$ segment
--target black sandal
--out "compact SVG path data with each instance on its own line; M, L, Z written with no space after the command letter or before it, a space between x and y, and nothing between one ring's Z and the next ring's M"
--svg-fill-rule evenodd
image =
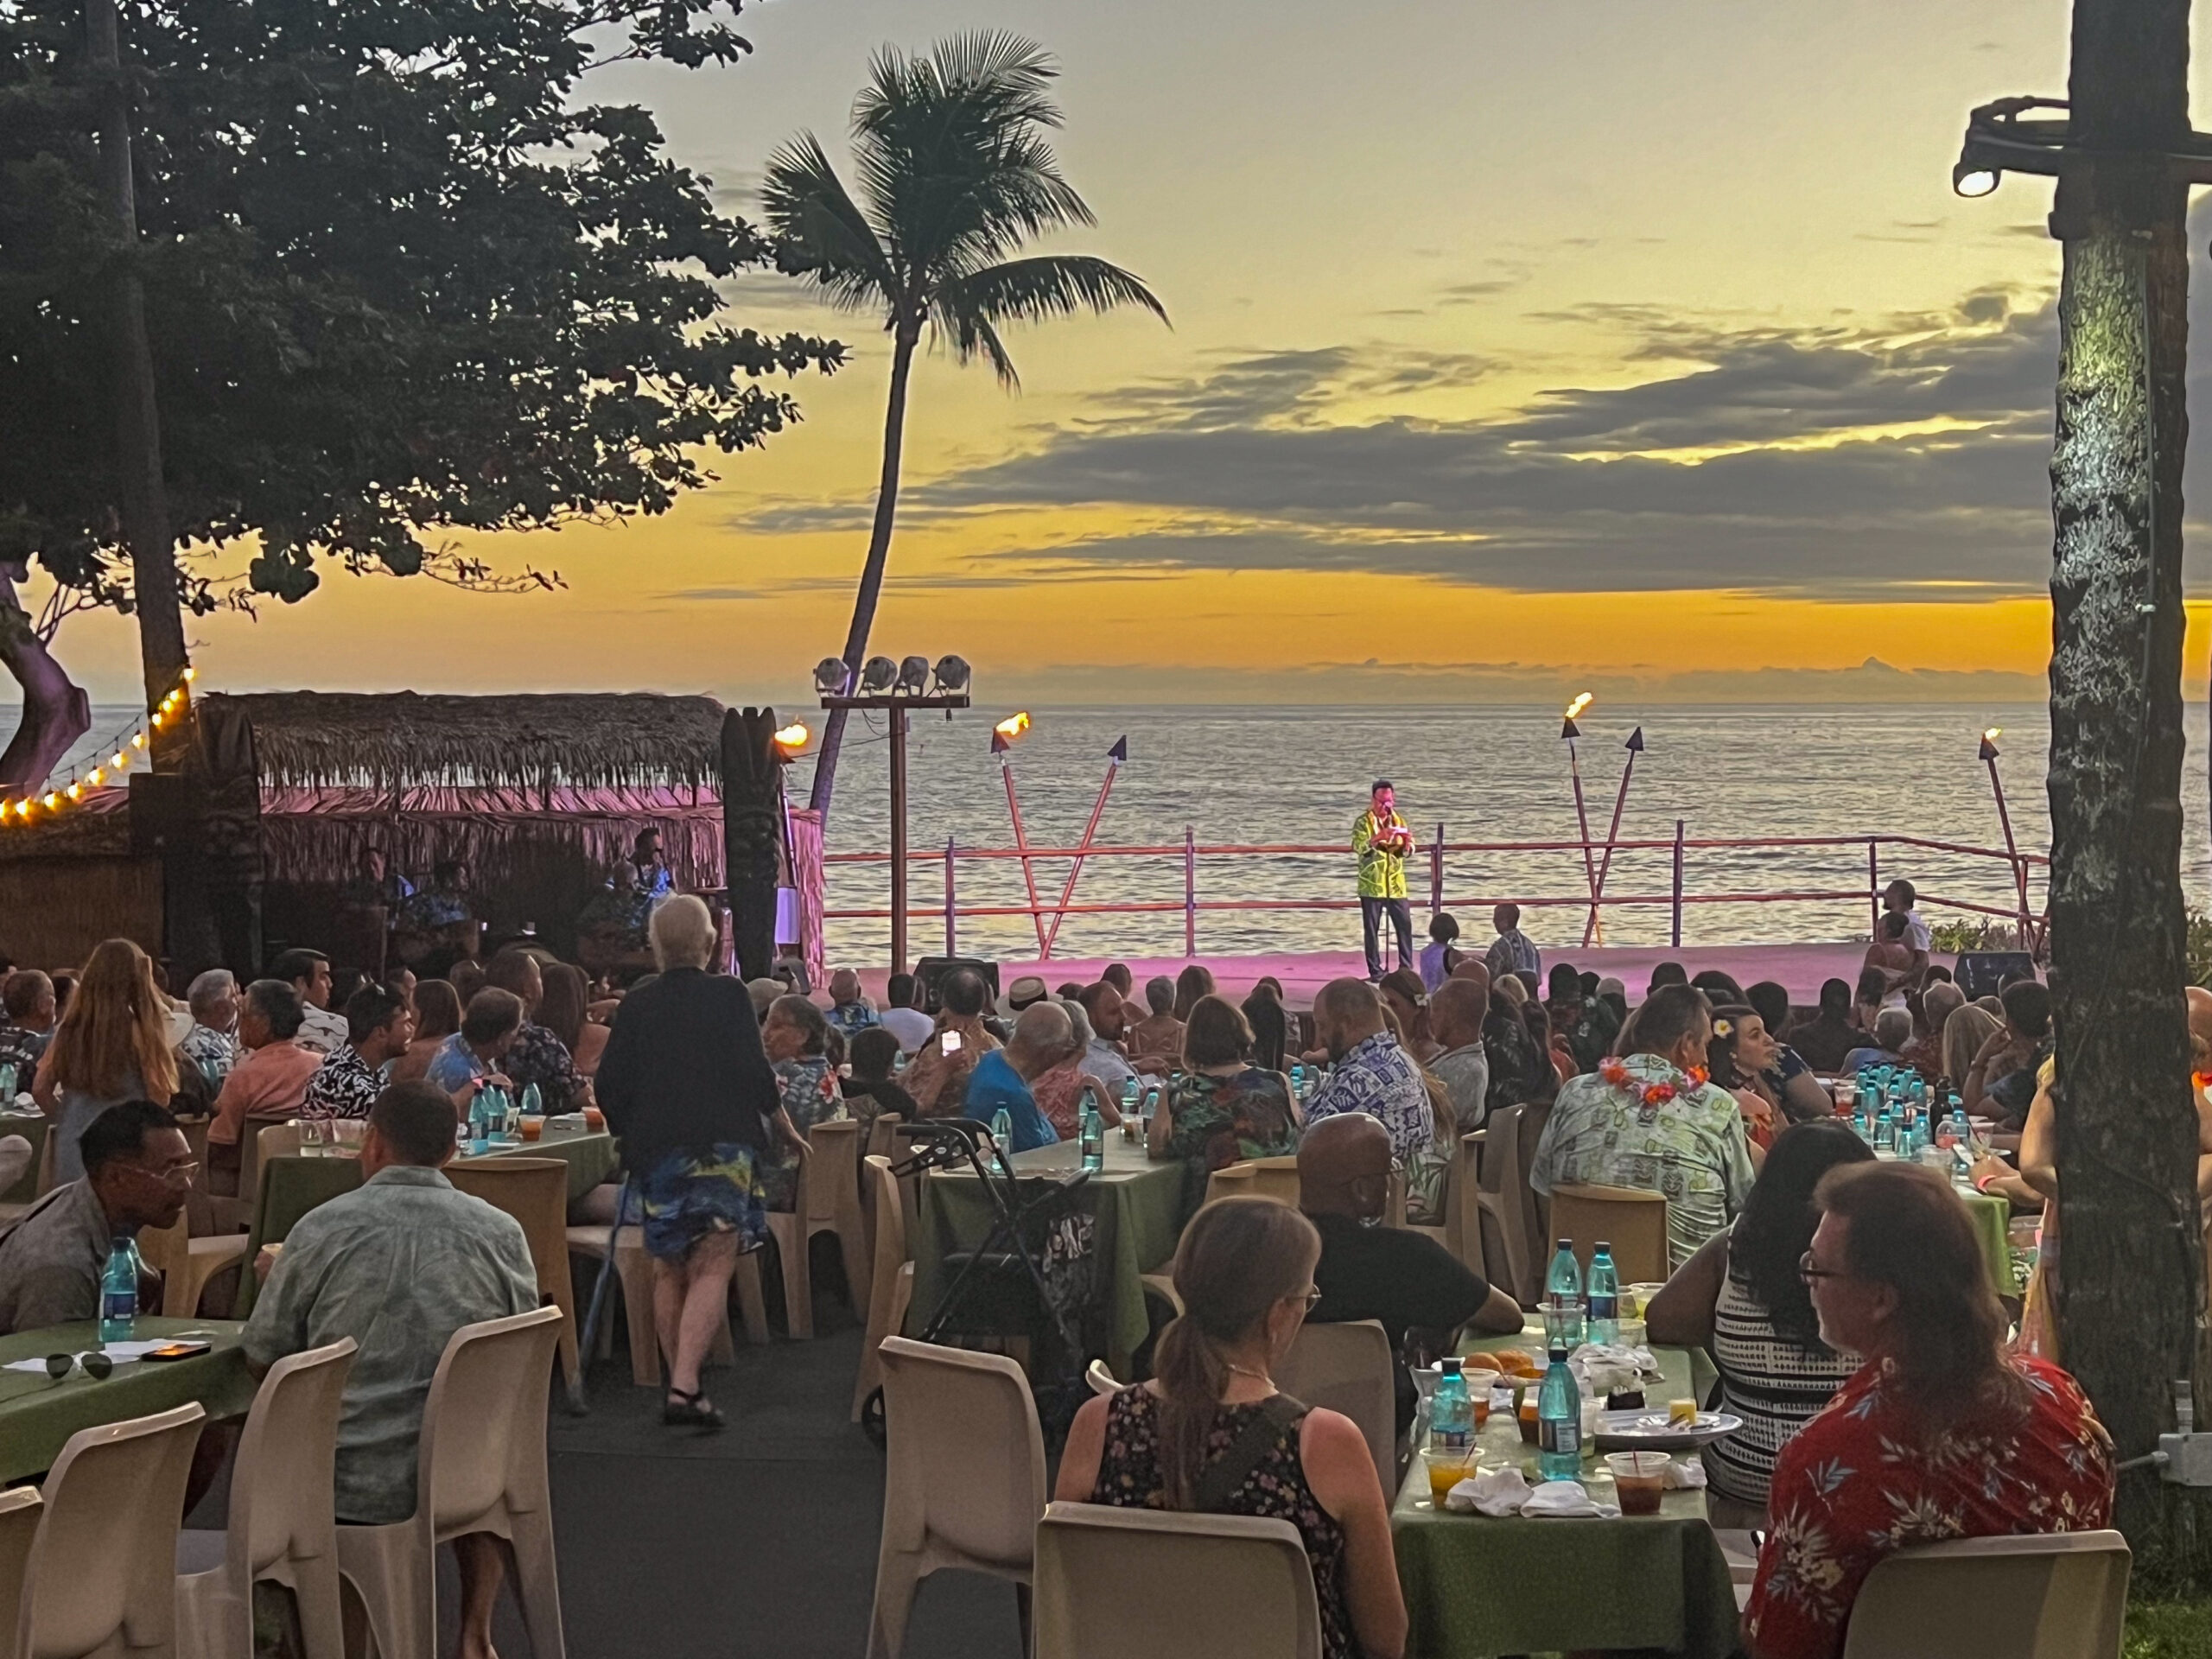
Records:
M665 1391L670 1398L681 1403L664 1403L663 1420L664 1426L688 1427L719 1431L726 1427L726 1420L719 1409L709 1403L702 1404L705 1398L704 1390L688 1392L671 1387Z

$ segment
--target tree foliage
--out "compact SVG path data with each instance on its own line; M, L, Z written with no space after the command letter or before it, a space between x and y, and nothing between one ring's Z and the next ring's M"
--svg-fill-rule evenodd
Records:
M579 86L591 67L621 59L728 65L748 50L719 0L159 0L124 8L124 72L131 85L139 243L124 244L97 188L97 87L88 77L79 0L0 0L0 563L35 559L79 601L130 607L127 562L117 546L109 357L99 297L117 259L140 261L153 340L170 512L181 541L219 546L258 535L248 591L295 601L315 588L322 557L356 571L484 573L435 549L436 531L529 528L662 511L709 479L702 452L747 450L798 416L774 378L842 363L836 342L733 327L722 320L724 284L773 260L766 238L715 207L707 181L671 162L646 111L584 101ZM227 589L194 559L182 570L188 604L202 612L225 601Z

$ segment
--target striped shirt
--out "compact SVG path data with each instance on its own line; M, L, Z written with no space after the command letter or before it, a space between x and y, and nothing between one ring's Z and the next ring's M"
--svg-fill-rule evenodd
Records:
M1732 1268L1716 1304L1710 1351L1720 1380L1718 1408L1743 1418L1745 1427L1704 1447L1703 1462L1712 1490L1745 1505L1764 1509L1775 1463L1781 1446L1827 1404L1834 1394L1860 1369L1858 1357L1827 1351L1811 1355L1777 1331L1766 1309Z

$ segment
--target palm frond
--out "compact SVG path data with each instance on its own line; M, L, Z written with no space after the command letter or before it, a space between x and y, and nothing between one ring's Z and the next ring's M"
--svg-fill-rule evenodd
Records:
M939 285L933 297L931 321L963 363L980 354L989 360L1000 381L1010 388L1020 385L1017 375L995 326L1007 321L1036 322L1086 309L1102 315L1124 306L1136 306L1168 322L1165 308L1139 276L1090 255L1053 255L1005 262L962 275Z
M814 283L834 305L855 310L894 304L902 289L898 263L848 191L814 135L803 133L770 156L762 189L764 216L783 245L781 261L786 268Z
M1054 59L1035 42L1006 31L982 30L959 33L938 42L927 54L908 54L886 45L870 60L869 83L856 98L851 118L854 133L880 133L925 124L963 120L988 122L1004 127L1033 124L1058 127L1065 118L1049 96L1049 86L1058 73Z

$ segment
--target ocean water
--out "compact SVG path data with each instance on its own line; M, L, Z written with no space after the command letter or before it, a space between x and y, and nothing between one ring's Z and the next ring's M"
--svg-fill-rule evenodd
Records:
M1081 872L1076 902L1163 901L1174 908L1148 914L1068 916L1055 939L1056 957L1182 951L1185 828L1202 844L1313 844L1327 852L1197 858L1199 901L1350 898L1356 891L1349 836L1374 779L1388 777L1423 849L1408 865L1417 943L1427 924L1430 875L1426 850L1441 824L1447 843L1576 840L1577 817L1558 710L1527 707L1292 708L1033 709L1033 727L1012 752L1012 769L1031 845L1067 847L1079 840L1117 737L1130 746L1097 830L1099 844L1173 844L1170 856L1093 858ZM1605 839L1632 728L1645 734L1620 821L1622 840L1671 842L1680 818L1688 842L1853 836L1854 846L1687 849L1683 889L1696 896L1866 890L1870 833L2001 849L2005 842L1978 740L1985 726L2001 726L1999 770L2019 847L2046 855L2048 713L2044 706L1597 706L1584 717L1577 748L1592 837ZM988 752L993 708L943 720L918 715L909 745L910 847L933 855L910 875L915 954L942 949L944 847L1007 849L1014 842L1001 765ZM1580 849L1449 854L1443 896L1469 938L1489 939L1488 906L1511 898L1529 909L1523 925L1541 941L1580 943L1589 889ZM1685 944L1832 940L1866 936L1872 918L1863 897L1781 904L1691 902L1684 906ZM1202 953L1358 948L1357 911L1202 911L1196 937ZM829 836L831 853L887 848L887 753L880 721L850 728ZM1924 894L2009 907L2016 902L2010 866L2004 860L1887 845L1878 850L1880 879L1908 876ZM2204 779L2206 710L2189 708L2184 866L2194 903L2212 902ZM1671 888L1672 845L1616 853L1605 885L1608 895L1666 898ZM954 865L961 906L1026 901L1019 861L967 858ZM1038 941L1029 918L962 916L960 949L988 956L1034 957ZM883 864L830 866L830 909L887 908L887 869ZM1669 939L1669 906L1606 905L1605 942L1648 945ZM832 921L831 956L880 957L888 922ZM1041 856L1033 862L1040 897L1057 901L1070 861ZM812 767L802 759L789 776L793 802L804 804ZM1923 900L1931 921L1962 913ZM2044 883L2035 869L2030 892L2039 912Z
M1212 954L1357 948L1357 911L1203 909L1226 901L1346 899L1355 893L1349 836L1374 778L1389 777L1423 849L1408 866L1417 937L1426 929L1430 887L1427 849L1440 823L1451 843L1575 840L1578 823L1557 710L1529 707L1039 707L1010 761L1031 845L1069 848L1080 838L1117 738L1129 745L1097 830L1097 844L1171 846L1166 855L1092 857L1080 874L1076 903L1149 902L1170 906L1150 913L1068 916L1053 944L1058 957L1180 953L1184 940L1185 831L1204 844L1315 844L1321 853L1198 857L1198 950ZM2002 726L2000 771L2021 849L2046 854L2048 711L2044 706L1598 706L1584 716L1578 753L1593 838L1605 840L1630 729L1645 735L1621 819L1621 839L1671 844L1616 852L1605 887L1615 899L1669 895L1676 819L1688 841L1859 836L1855 846L1687 849L1683 936L1688 944L1844 939L1866 933L1871 918L1859 898L1785 903L1694 902L1700 897L1866 888L1868 835L1908 836L1993 849L2004 845L1987 770L1975 757L1983 727ZM943 947L944 849L1008 849L1014 844L1001 765L988 749L995 706L943 718L917 715L909 743L910 848L931 855L912 868L910 935L917 955ZM1486 940L1488 905L1510 897L1529 909L1523 925L1544 942L1580 943L1588 912L1588 881L1578 849L1555 851L1453 852L1446 862L1445 899L1470 938ZM850 728L829 838L832 854L887 849L887 750L881 720L856 719ZM1015 959L1036 955L1036 933L1027 917L973 918L967 908L1027 902L1018 860L965 856L955 860L963 950ZM2010 907L2012 875L2003 860L1886 845L1878 851L1881 879L1906 875L1928 895ZM2188 709L2183 872L2192 902L2212 906L2212 849L2206 815L2207 714L2196 702ZM887 868L881 863L830 867L830 909L887 908ZM1651 944L1668 939L1669 906L1608 902L1603 915L1607 943ZM880 960L888 942L886 919L832 921L831 955ZM1071 861L1039 855L1032 867L1043 900L1058 899ZM130 727L132 709L102 705L83 753ZM789 772L793 803L804 804L813 767L804 757ZM1931 921L1961 913L1924 901ZM2037 868L2030 892L2039 911L2044 888Z

